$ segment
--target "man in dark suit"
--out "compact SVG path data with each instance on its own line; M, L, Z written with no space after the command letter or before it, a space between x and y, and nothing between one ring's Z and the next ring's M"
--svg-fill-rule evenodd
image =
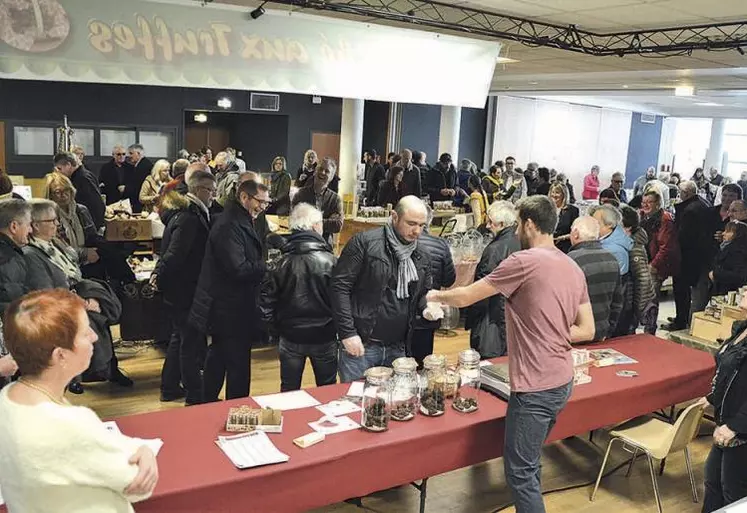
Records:
M55 154L54 161L54 165L57 171L69 178L77 191L75 201L87 207L90 213L96 227L99 230L104 227L105 221L104 216L105 210L105 206L100 194L98 185L92 173L83 167L74 154L67 152Z
M126 151L124 147L120 145L116 145L112 151L112 159L101 167L99 174L99 180L102 194L104 194L106 203L108 205L118 202L124 198L125 186L127 175L132 173L132 168L126 161Z
M129 163L133 168L131 173L125 173L125 189L123 193L123 199L129 199L134 212L142 212L142 207L139 198L141 187L146 178L150 173L153 167L153 162L145 156L145 152L142 145L137 143L129 146L127 159Z
M260 330L260 320L257 306L261 284L266 271L262 243L255 228L256 219L270 204L269 188L248 179L238 187L235 200L228 201L225 210L219 217L210 231L197 287L188 322L193 327L202 333L212 333L212 341L205 364L204 379L204 397L206 401L217 401L225 376L226 384L226 400L249 396L250 384L250 366L252 339Z

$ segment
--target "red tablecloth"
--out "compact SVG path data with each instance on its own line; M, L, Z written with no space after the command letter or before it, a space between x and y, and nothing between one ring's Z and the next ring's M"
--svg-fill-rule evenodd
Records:
M481 392L480 409L472 414L461 414L452 410L437 418L418 417L407 423L391 422L389 432L377 434L355 431L330 436L322 443L303 450L292 444L292 439L311 431L306 422L316 420L322 415L314 408L285 412L284 433L270 436L278 448L290 456L288 463L241 471L236 469L213 442L224 426L228 407L251 402L240 400L118 418L117 423L125 434L146 438L161 437L165 443L159 456L160 480L152 499L137 505L137 512L299 512L443 473L501 456L507 403L485 392ZM707 394L714 369L713 356L644 334L618 339L598 346L615 348L641 362L634 365L592 369L593 383L577 386L550 436L551 441L605 426ZM307 390L322 403L338 398L346 392L347 384ZM636 378L617 377L616 371L629 368L639 372Z

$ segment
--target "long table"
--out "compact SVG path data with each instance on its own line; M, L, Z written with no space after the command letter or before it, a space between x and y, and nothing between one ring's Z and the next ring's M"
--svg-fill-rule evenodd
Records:
M483 390L478 412L464 415L451 409L443 416L435 418L419 416L406 423L391 422L389 432L370 433L359 430L328 436L326 441L303 450L292 444L293 439L311 431L307 423L318 419L322 413L312 408L284 412L284 433L269 435L278 448L290 456L288 463L238 471L215 445L214 440L222 433L229 407L256 402L246 399L124 417L115 419L125 434L146 438L161 437L165 443L159 456L160 480L152 498L137 505L137 512L300 512L412 482L502 456L507 403ZM575 387L568 405L561 414L548 442L587 432L707 394L714 369L713 358L708 354L648 335L637 335L614 340L597 346L614 348L640 362L634 365L591 369L592 383ZM306 390L322 403L337 399L346 393L348 385L332 385ZM621 369L635 369L639 375L634 378L617 377L616 372Z

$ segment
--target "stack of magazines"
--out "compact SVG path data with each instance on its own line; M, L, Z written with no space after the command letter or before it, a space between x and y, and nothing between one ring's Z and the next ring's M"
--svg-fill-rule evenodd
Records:
M481 384L482 388L507 401L510 396L510 384L508 363L495 364L485 365L481 367Z

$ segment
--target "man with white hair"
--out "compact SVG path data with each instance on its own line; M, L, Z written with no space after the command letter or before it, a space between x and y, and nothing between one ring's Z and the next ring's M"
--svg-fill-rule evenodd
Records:
M606 204L589 208L588 214L593 217L598 221L600 229L599 239L602 246L614 255L618 262L620 275L627 275L629 271L629 252L632 247L632 241L625 232L622 223L622 215L618 209L612 205Z
M281 250L282 254L265 277L262 287L259 305L263 319L279 336L279 348L281 392L300 390L303 372L308 357L311 361L317 387L336 383L338 356L338 347L329 290L332 273L336 259L329 244L323 238L323 213L313 206L302 202L291 211L289 222L291 233Z
M593 313L595 325L594 341L601 341L611 336L616 327L618 319L623 307L623 297L618 263L614 255L609 251L603 248L599 241L600 231L600 223L592 216L582 216L574 221L571 231L571 242L572 246L568 256L576 262L583 272L585 276Z
M99 178L101 193L105 195L107 205L115 203L124 198L127 174L132 171L131 166L126 161L126 151L123 145L116 144L112 150L112 159L101 167L99 173Z
M356 234L345 246L332 276L331 295L333 310L339 337L342 342L340 353L339 370L341 382L351 382L362 378L368 368L378 366L390 366L395 359L406 355L411 339L415 317L426 308L425 295L432 282L430 259L417 242L427 223L427 209L422 200L414 196L404 196L396 206L388 223L383 227Z
M504 356L507 351L507 341L505 311L505 296L498 294L474 304L468 309L465 329L470 330L470 346L479 352L482 358L490 358ZM487 210L486 227L494 237L483 253L474 275L474 280L478 281L488 275L495 269L511 254L522 249L516 232L517 214L514 205L508 201L495 201Z
M646 184L651 180L655 180L657 175L656 168L653 166L649 166L646 171L646 173L635 180L634 185L634 197L643 195ZM666 203L662 205L666 207Z
M150 174L154 164L151 160L146 157L144 147L138 143L129 145L127 152L127 158L129 163L132 167L133 172L128 175L130 175L126 181L126 189L123 193L124 198L129 199L134 212L139 212L143 209L139 199L139 193L143 183Z

